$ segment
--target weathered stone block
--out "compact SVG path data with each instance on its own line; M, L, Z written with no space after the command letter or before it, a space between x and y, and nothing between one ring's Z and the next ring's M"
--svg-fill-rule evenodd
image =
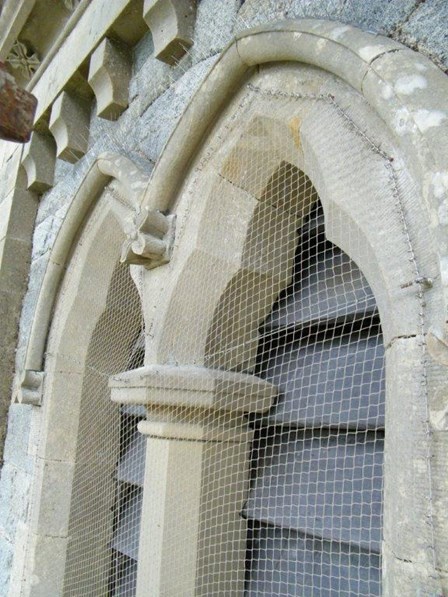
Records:
M431 569L435 552L437 566L443 566L447 559L447 496L446 477L448 432L435 430L430 420L434 402L444 394L446 386L446 374L441 367L429 359L422 335L412 338L395 340L390 348L386 349L386 426L384 539L393 554L401 560L417 563L426 569Z
M448 47L446 35L446 26L448 19L448 3L444 0L427 0L424 2L415 2L416 9L404 23L400 28L397 38L404 43L427 55L446 71L448 67Z
M7 462L3 465L0 487L0 526L3 536L13 543L18 521L24 521L27 514L29 502L29 496L31 484L31 476L26 472Z
M91 56L88 81L94 91L97 102L97 116L111 120L116 120L123 111L128 107L129 99L129 85L132 73L132 64L129 49L124 45L105 38Z
M35 496L36 501L35 506L35 511L37 515L32 519L33 531L43 535L47 535L53 537L63 537L67 536L68 530L68 518L70 506L70 501L68 498L71 494L71 489L73 480L74 464L67 462L46 460L38 458L36 462L35 485L38 490Z
M7 438L5 443L4 456L5 461L14 466L25 471L31 472L33 463L28 453L28 446L29 430L32 414L31 407L13 404L10 407L8 417L8 431Z
M8 591L10 580L11 568L13 560L14 548L13 544L5 539L3 536L0 536L0 594L4 595L8 595Z
M67 539L63 538L39 535L31 533L28 545L29 552L32 556L25 571L25 581L27 585L26 594L30 597L47 597L50 595L58 595L62 594L63 584L63 575L67 546ZM35 571L39 571L37 575Z
M203 0L198 4L194 35L194 44L191 50L193 63L196 63L208 57L221 51L231 39L236 16L241 4L240 0L221 0L219 3L214 0Z

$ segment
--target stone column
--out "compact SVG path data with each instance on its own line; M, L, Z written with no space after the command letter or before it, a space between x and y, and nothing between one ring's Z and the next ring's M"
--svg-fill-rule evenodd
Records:
M244 416L245 412L262 412L269 408L277 391L271 384L252 375L188 366L177 367L152 365L115 376L110 380L112 400L124 404L145 404L149 417L140 423L139 430L147 436L146 466L139 554L137 596L185 596L204 597L211 594L234 595L243 594L246 550L246 522L239 516L247 495L250 441L252 436Z

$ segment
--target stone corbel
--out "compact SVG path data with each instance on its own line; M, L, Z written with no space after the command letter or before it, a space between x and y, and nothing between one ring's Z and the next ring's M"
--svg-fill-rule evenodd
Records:
M193 44L193 32L195 16L195 0L145 0L144 9L144 18L148 26L151 30L154 46L155 57L159 60L171 65L175 65L179 60Z
M52 134L56 141L57 147L57 156L62 159L69 162L74 163L80 159L86 152L88 147L89 115L88 105L82 100L77 98L65 91L63 91L57 98L52 107L49 127Z
M25 370L20 379L13 397L14 400L22 404L30 404L36 406L40 406L42 401L42 395L44 372L31 370Z
M41 194L53 186L56 156L56 149L53 137L34 131L31 136L30 142L25 146L23 156L22 163L26 171L27 177L27 188L32 191Z
M143 265L147 269L152 269L169 261L174 240L175 228L175 215L165 215L159 211L155 210L150 210L145 207L135 213L130 223L126 226L125 231L127 237L123 245L121 258L121 262L131 264Z
M132 60L128 48L123 45L106 38L100 44L91 56L88 81L95 94L97 102L97 115L108 120L116 120L128 106L129 96L129 85L132 74Z

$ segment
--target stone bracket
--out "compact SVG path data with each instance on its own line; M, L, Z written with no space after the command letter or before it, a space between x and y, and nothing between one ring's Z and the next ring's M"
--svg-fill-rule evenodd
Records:
M116 120L128 106L129 100L129 85L132 74L132 59L128 48L123 45L106 38L101 43L91 56L88 81L95 94L97 102L97 115L108 120Z
M155 57L159 60L174 66L193 44L193 32L195 16L195 4L194 0L145 0L144 9L144 18L151 31L153 37Z
M31 191L41 194L53 186L56 157L56 149L54 139L50 136L36 131L32 133L30 142L25 146L23 156L22 162L27 174L27 188Z
M82 100L72 95L65 91L63 91L53 104L51 114L49 126L51 132L56 140L57 148L57 156L62 159L69 162L74 163L80 159L86 152L88 148L89 114L88 104Z
M121 263L141 265L148 269L152 269L158 266L166 263L170 260L175 234L175 215L164 215L161 211L144 208L135 213L130 223L125 228L125 232L127 237L122 248Z
M44 372L32 370L24 370L20 377L20 379L13 396L15 402L18 402L22 404L30 404L36 406L40 406L42 403L42 393L43 388Z

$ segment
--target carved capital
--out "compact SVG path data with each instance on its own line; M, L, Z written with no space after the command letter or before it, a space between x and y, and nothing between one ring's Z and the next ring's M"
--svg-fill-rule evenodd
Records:
M6 61L13 69L18 71L24 78L29 79L31 78L38 68L41 62L37 54L23 43L17 40L16 40L12 47L12 48L6 59Z
M141 404L147 406L157 406L177 409L182 407L208 411L226 411L230 413L264 412L269 409L278 391L276 387L269 382L251 374L185 365L179 366L154 364L121 373L110 377L108 386L112 388L111 400L124 404Z
M80 99L75 97L64 91L58 97L54 103L52 108L49 126L51 132L56 141L57 147L57 156L66 161L73 163L77 161L86 153L88 146L89 114L88 105Z
M77 8L81 1L82 0L62 0L62 1L64 5L68 10L72 12Z
M16 389L14 397L14 400L22 404L29 404L37 406L40 406L42 402L42 395L44 372L32 370L25 370L20 377Z
M95 94L97 102L97 115L108 120L116 120L119 116L128 106L129 85L132 73L132 62L129 50L123 45L105 38L91 56L88 81Z
M195 0L145 0L144 9L144 18L152 34L154 44L155 58L171 65L175 65L193 43L193 33L195 14Z
M25 147L22 162L27 174L27 188L33 192L42 193L49 189L54 184L54 175L56 156L56 150L54 141L51 136L40 133L36 131L32 133L30 141Z
M169 261L174 238L175 224L175 215L167 216L158 211L150 211L146 208L144 208L134 214L132 220L125 229L127 238L123 245L121 259L123 263L143 265L148 269L152 269Z
M185 439L199 441L209 440L218 441L247 441L251 432L246 427L245 412L263 412L269 409L278 391L274 385L254 375L190 366L149 365L113 376L109 380L112 401L122 404L145 405L148 412L148 421L142 421L139 430L147 435L169 439Z

